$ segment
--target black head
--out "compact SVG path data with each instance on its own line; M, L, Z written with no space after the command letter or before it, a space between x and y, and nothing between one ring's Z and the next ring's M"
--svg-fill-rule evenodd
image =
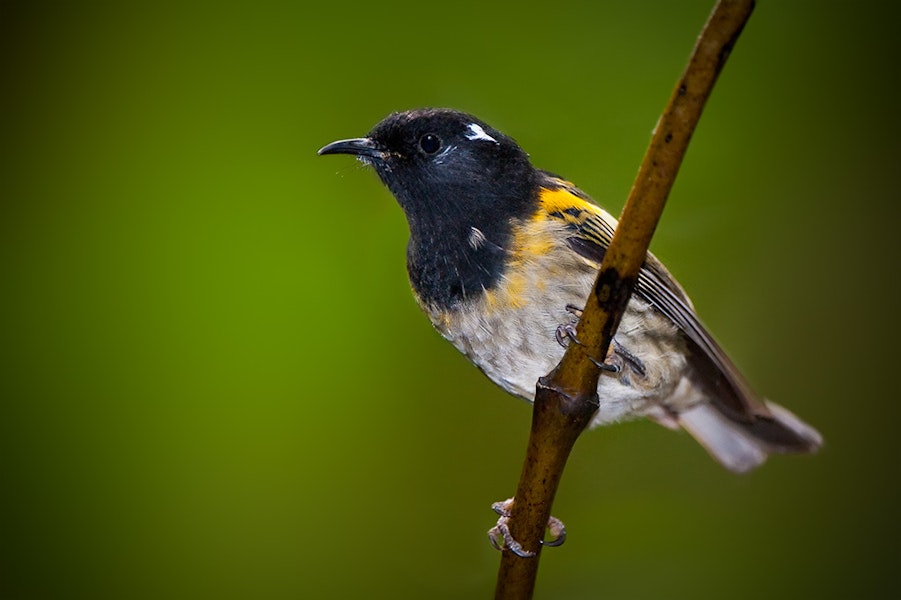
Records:
M522 208L520 203L532 188L534 173L527 156L513 139L503 134L471 115L447 109L425 109L392 114L382 121L364 138L343 140L324 146L318 154L346 153L356 155L365 163L372 165L406 212L412 226L429 226L428 221L456 212L461 207L474 218L486 212L496 216L518 214Z
M514 221L525 218L536 209L538 198L538 173L531 165L526 154L514 140L471 115L447 109L425 109L392 114L374 127L367 137L337 141L322 148L318 154L352 154L373 167L404 209L412 236L408 248L408 266L412 282L421 296L432 296L430 289L443 288L438 295L466 294L466 286L488 287L500 273ZM464 282L443 281L444 275L433 271L448 271L448 266L460 273Z

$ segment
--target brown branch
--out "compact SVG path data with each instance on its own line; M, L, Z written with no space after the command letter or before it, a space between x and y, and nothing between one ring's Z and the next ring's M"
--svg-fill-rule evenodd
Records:
M544 533L554 497L568 456L577 438L589 423L598 406L597 389L600 371L588 357L604 357L627 304L667 198L705 103L722 68L753 9L754 0L719 0L698 39L688 64L658 123L579 323L578 333L581 344L570 344L560 364L538 382L527 452L508 525L511 534L532 557L524 558L504 547L495 594L497 600L528 599L532 597Z

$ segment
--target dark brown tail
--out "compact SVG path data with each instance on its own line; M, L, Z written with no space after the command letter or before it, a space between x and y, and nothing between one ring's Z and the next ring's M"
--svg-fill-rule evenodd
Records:
M822 446L822 437L815 429L778 404L765 402L770 416L760 415L741 422L729 418L713 403L706 402L697 405L678 415L679 424L695 438L722 465L735 472L746 472L762 464L769 454L813 453Z

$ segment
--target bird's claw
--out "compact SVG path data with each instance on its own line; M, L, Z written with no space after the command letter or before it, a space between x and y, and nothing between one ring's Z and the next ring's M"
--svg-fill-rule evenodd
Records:
M575 325L582 316L583 311L576 306L571 304L567 304L564 309L576 318L569 323L559 325L555 332L556 341L563 347L567 347L570 341L580 345L582 344L577 338L576 329Z
M599 361L588 355L588 359L597 367L602 370L613 374L617 374L622 370L622 366L617 362Z
M577 306L572 304L568 304L565 306L565 310L576 317L578 319L582 318L583 310Z
M514 499L510 498L504 501L492 503L492 508L499 516L497 524L488 531L489 541L495 549L502 551L505 546L515 554L523 558L530 558L535 556L536 552L526 550L520 543L515 540L509 530L508 524L510 516L510 512ZM545 546L554 547L562 545L566 539L566 530L563 522L555 517L551 516L548 521L547 527L553 537L549 541L541 540L540 543Z
M646 368L642 360L622 346L614 337L611 341L611 346L616 357L619 357L621 362L628 364L631 370L644 378L647 374Z
M571 323L567 324L562 324L558 326L555 332L555 337L558 344L563 347L567 347L570 341L580 344L580 343L576 337L576 332L575 325Z
M571 323L558 325L555 333L555 337L558 344L565 348L572 342L578 345L582 345L577 336L575 322ZM587 358L596 366L600 369L614 374L620 372L622 366L615 363L604 361L600 361L590 356ZM567 311L580 315L582 311L576 309L571 305L566 306Z
M550 547L557 547L562 545L566 540L567 533L564 523L559 519L553 516L550 516L548 521L547 528L553 537L549 540L541 540L542 545Z
M502 551L504 547L509 548L513 553L522 558L529 558L534 557L537 553L526 550L512 537L507 523L510 517L500 516L497 525L488 531L488 537L493 547L499 551Z
M646 369L643 361L626 349L614 338L611 342L611 351L606 360L600 361L590 356L588 358L595 366L604 371L614 374L620 373L625 365L629 366L631 370L642 377L646 376ZM573 322L559 325L555 332L555 337L558 344L565 348L572 342L582 346L577 336L576 324L584 311L569 303L564 309L576 317Z

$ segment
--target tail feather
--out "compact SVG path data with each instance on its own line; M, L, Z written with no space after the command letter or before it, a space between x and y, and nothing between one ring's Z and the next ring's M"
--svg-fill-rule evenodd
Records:
M822 438L818 432L786 409L774 403L765 402L770 416L756 416L749 420L740 422L729 418L712 403L702 402L677 415L679 424L687 431L722 465L735 472L746 472L762 464L770 453L813 453L822 445Z

